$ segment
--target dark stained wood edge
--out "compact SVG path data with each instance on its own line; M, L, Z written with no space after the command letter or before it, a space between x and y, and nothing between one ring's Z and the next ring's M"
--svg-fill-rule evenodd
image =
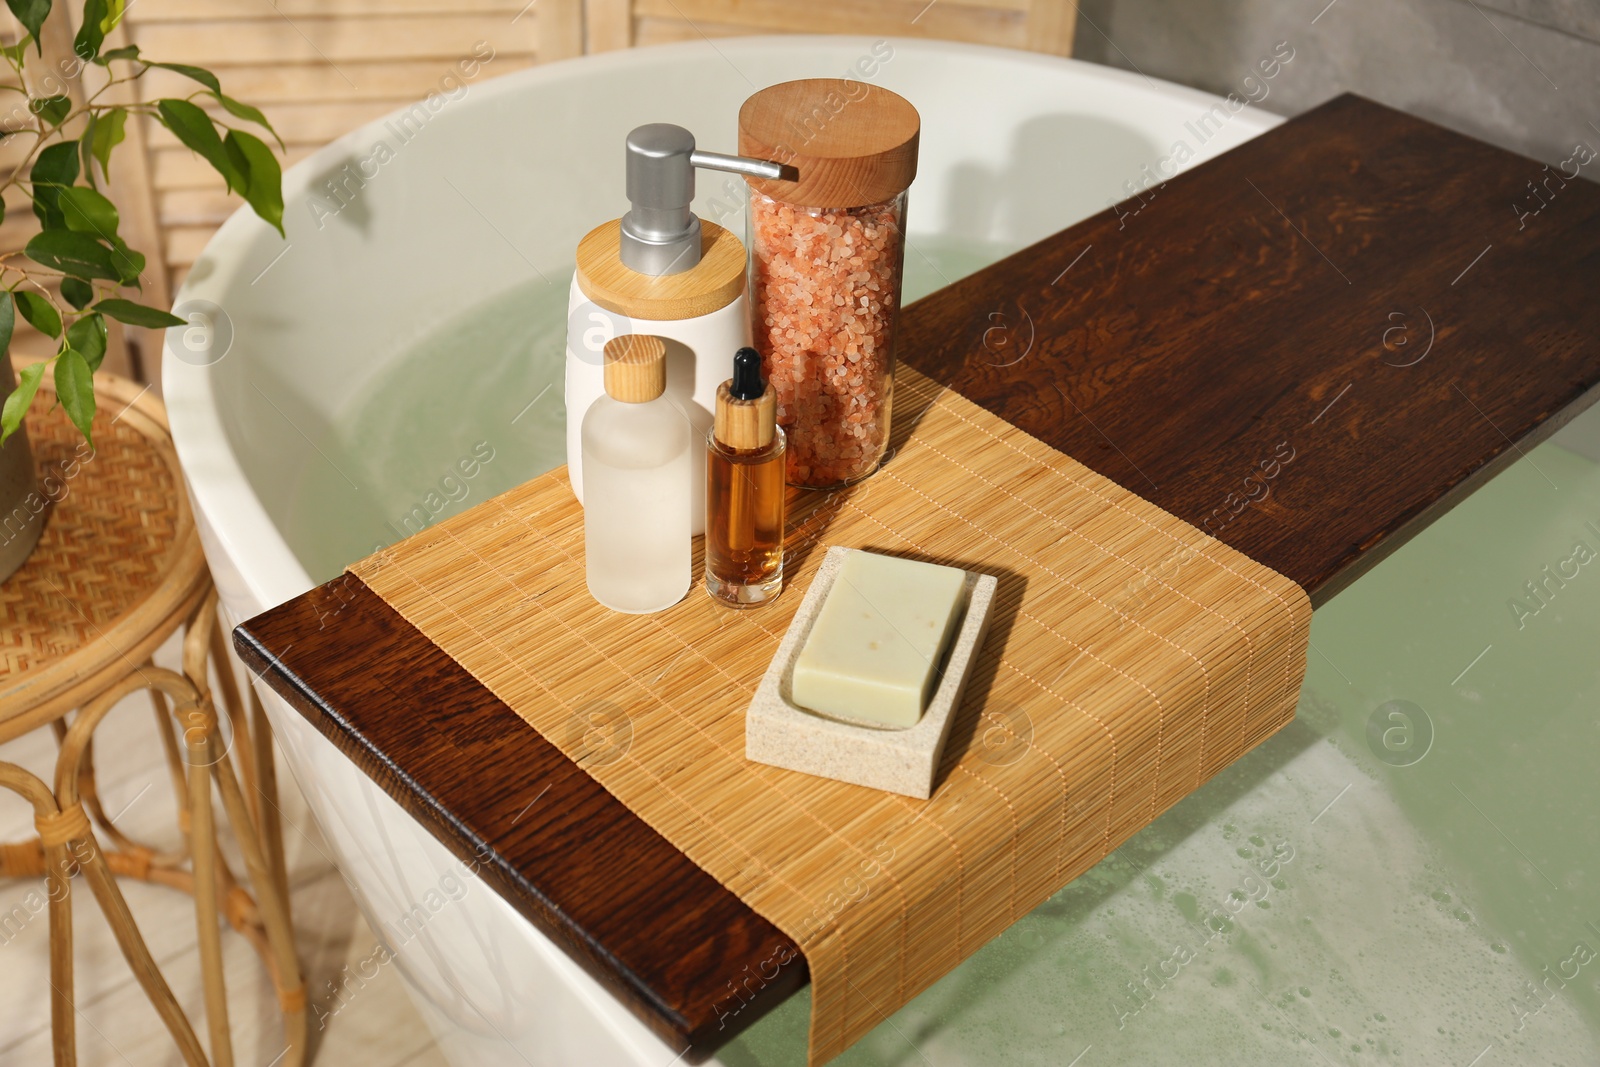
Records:
M797 945L656 833L351 574L249 620L234 631L234 645L244 661L463 862L574 958L689 1062L698 1062L807 982L807 964ZM486 777L504 783L504 789L483 789Z
M1408 517L1399 518L1380 539L1367 545L1342 568L1308 591L1314 609L1320 607L1375 567L1533 449L1544 442L1600 400L1600 388L1590 386L1565 407L1528 428L1515 441L1509 440L1480 466L1464 474L1461 478Z

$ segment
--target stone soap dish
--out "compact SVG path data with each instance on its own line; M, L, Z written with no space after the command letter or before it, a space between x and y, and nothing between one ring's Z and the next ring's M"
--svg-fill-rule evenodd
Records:
M746 757L753 761L923 799L931 795L934 777L970 671L986 634L998 581L992 576L967 572L965 611L951 639L940 680L918 724L904 729L891 729L824 716L801 707L792 701L793 667L828 593L851 549L837 546L829 549L748 708L746 723Z

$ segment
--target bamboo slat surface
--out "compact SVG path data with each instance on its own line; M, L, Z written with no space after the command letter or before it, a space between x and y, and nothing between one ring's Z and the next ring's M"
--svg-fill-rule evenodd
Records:
M353 573L641 818L801 946L813 980L812 1062L825 1062L1181 798L1292 718L1305 663L1311 604L1299 587L908 368L895 383L901 415L891 461L863 484L812 500L789 534L792 589L770 609L733 614L698 592L657 616L620 616L595 604L584 585L581 514L560 468L351 567ZM1001 580L995 617L932 799L926 803L745 761L743 710L829 544L875 549L994 574ZM1153 574L1157 582L1133 605L1121 593ZM875 886L847 907L835 903L862 879ZM613 741L621 729L632 739L620 754Z

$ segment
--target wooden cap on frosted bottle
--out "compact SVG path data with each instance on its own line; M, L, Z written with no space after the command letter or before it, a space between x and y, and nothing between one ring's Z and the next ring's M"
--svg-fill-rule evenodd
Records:
M644 334L619 335L604 345L604 386L607 394L617 400L630 403L644 403L660 397L666 389L666 344L660 337Z

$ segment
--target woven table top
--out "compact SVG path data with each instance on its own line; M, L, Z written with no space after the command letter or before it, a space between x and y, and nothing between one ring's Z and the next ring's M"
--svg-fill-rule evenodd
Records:
M107 376L96 377L97 411L92 425L95 447L91 450L49 391L48 374L25 421L39 475L39 501L49 510L41 539L22 567L0 586L0 736L14 733L15 717L25 715L32 721L67 709L62 700L99 676L118 676L136 668L177 625L176 610L193 601L206 573L161 404L143 386Z

